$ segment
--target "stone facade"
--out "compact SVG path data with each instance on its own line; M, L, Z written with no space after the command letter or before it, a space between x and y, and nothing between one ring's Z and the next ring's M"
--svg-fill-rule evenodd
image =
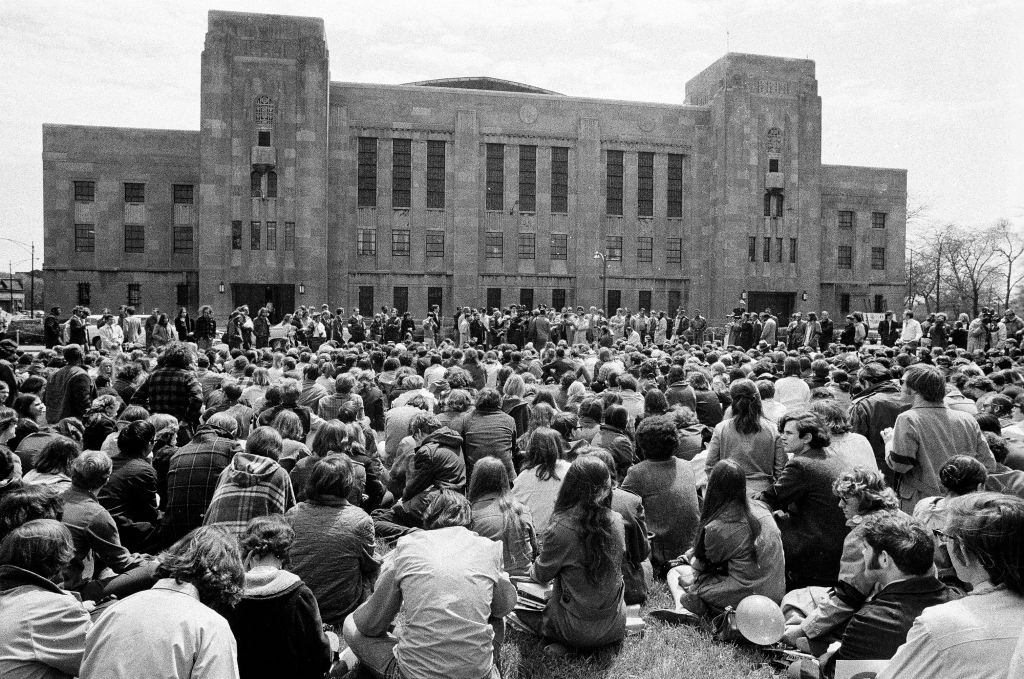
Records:
M482 306L509 303L600 305L604 285L609 305L671 309L679 305L719 318L745 299L753 307L871 310L899 304L903 282L906 171L821 165L821 105L812 61L729 53L686 84L686 104L670 105L571 97L524 85L484 78L392 85L330 82L323 22L317 19L213 11L203 54L200 132L44 126L45 259L47 304L73 305L86 282L92 307L125 304L129 285L144 308L210 303L221 316L236 304L273 301L279 314L299 305L405 307L422 317L430 303ZM124 183L145 184L144 202L130 203ZM82 224L95 224L93 251L84 248ZM192 226L192 250L185 249L184 225ZM138 251L138 236L137 221L145 228L145 247Z

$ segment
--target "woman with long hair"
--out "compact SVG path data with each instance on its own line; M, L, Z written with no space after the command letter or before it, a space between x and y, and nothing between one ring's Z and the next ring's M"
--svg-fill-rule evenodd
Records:
M296 413L290 410L281 410L272 420L271 425L281 436L283 445L279 462L284 469L290 472L297 464L310 455L310 450L304 442L305 438L301 419Z
M553 654L565 653L565 646L579 648L596 648L619 642L624 637L626 612L623 597L624 588L621 565L625 552L624 530L621 518L611 509L612 479L607 465L596 456L583 455L573 462L559 491L551 521L546 530L540 555L530 570L531 579L542 584L554 581L553 589L543 614L518 613L518 618L533 631L552 641L544 651Z
M666 579L677 606L674 611L651 612L656 617L673 620L702 615L716 615L729 606L735 606L747 596L757 594L779 602L785 592L785 570L781 535L770 512L763 505L751 501L748 495L746 473L735 460L720 460L711 471L704 505L700 517L698 535L693 548L681 558L684 563L670 570Z
M557 411L553 405L541 402L529 406L528 417L528 424L526 432L518 438L516 443L517 448L522 454L526 454L530 448L532 435L538 428L550 428L552 422ZM525 460L516 460L516 468L519 469L524 465L530 464L529 459Z
M34 468L25 475L21 481L25 484L34 484L45 485L53 489L58 493L62 493L71 487L71 466L75 458L80 454L81 450L75 441L61 436L53 439L45 446L36 458Z
M180 341L191 341L194 335L195 327L195 323L189 314L187 308L181 307L174 321L174 327Z
M157 323L153 326L152 337L152 344L156 347L161 347L166 345L172 340L171 331L172 326L169 326L169 321L166 314L161 313L158 318Z
M707 452L706 469L709 474L720 460L733 459L746 474L748 492L753 496L769 488L782 473L787 460L780 437L772 423L764 417L760 395L754 382L748 379L738 379L729 386L732 417L716 425Z
M469 528L480 535L503 543L504 569L512 576L526 576L538 550L536 535L530 509L514 497L510 489L507 471L500 459L488 456L478 461L474 468L467 495L472 507L472 522Z
M537 429L533 432L524 468L515 479L513 494L517 500L527 506L531 512L537 527L543 532L554 509L558 493L570 465L563 457L563 446L561 437L555 430L545 426Z

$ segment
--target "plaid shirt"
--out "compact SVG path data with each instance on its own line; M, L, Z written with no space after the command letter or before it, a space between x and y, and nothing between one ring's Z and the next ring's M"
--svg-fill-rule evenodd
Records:
M201 384L192 371L170 367L162 367L153 372L139 388L133 396L130 402L146 407L151 414L164 413L175 417L181 422L186 422L194 426L198 425L203 402L203 394Z
M249 520L256 517L274 514L282 514L295 505L295 497L288 473L275 460L247 453L238 453L233 458L230 465L221 472L218 485L204 520L205 525L219 524L238 537L242 535Z
M202 524L211 500L217 487L220 474L230 463L235 453L241 451L241 443L230 437L227 432L213 425L203 425L188 445L182 447L171 457L167 474L167 501L163 524L168 538L176 540Z

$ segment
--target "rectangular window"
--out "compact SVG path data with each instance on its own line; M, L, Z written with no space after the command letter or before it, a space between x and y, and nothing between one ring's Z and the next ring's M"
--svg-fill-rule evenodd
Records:
M95 224L74 224L75 252L94 252L95 248Z
M180 307L186 307L190 306L190 285L187 283L178 283L176 286L176 304Z
M173 251L176 253L192 253L194 246L194 235L192 226L173 226Z
M232 250L242 250L242 224L240 220L234 220L232 223Z
M607 292L607 315L610 315L614 313L616 309L620 308L622 304L621 299L621 290L617 289L609 289Z
M666 260L667 264L682 264L682 238L668 238L666 245Z
M623 236L607 236L606 241L606 253L607 261L622 261L622 248Z
M359 286L358 293L358 301L360 312L364 314L373 314L374 308L374 286Z
M94 202L95 198L95 181L74 181L74 200L77 202Z
M536 234L532 233L520 233L518 236L518 259L535 259L536 245Z
M498 287L491 287L486 290L487 309L501 308L502 296L502 289Z
M838 211L838 228L853 228L854 224L854 211Z
M638 309L649 310L651 309L652 299L652 292L648 290L638 291Z
M838 246L837 264L839 269L852 269L852 246Z
M445 254L445 232L441 230L431 230L426 232L426 257L432 257L443 258Z
M284 227L284 251L294 251L295 247L295 222L285 222Z
M504 175L504 145L488 143L486 147L486 209L494 211L503 210Z
M258 133L258 140L257 145L261 147L267 147L271 146L271 132L268 130L259 130Z
M640 263L649 263L653 261L653 237L642 237L637 238L637 261Z
M566 306L567 292L565 288L554 288L552 291L552 307L557 310L561 310Z
M748 262L756 262L756 237L750 236L752 237L748 237Z
M357 207L375 207L377 203L377 138L361 137L358 140L357 202Z
M623 212L623 151L608 150L606 165L606 211L607 215L621 216Z
M762 258L763 262L767 263L771 263L771 253L772 239L769 237L764 237L762 244Z
M639 217L653 217L654 176L654 152L638 152L638 162L637 209Z
M533 145L519 145L519 212L531 213L536 211L536 155L537 147Z
M131 283L127 285L127 306L141 307L141 285L137 283Z
M485 256L489 259L503 259L503 232L488 231L485 235Z
M430 310L436 306L439 310L439 314L443 314L443 288L439 286L430 286L427 290L427 309Z
M847 293L841 293L840 296L840 313L845 315L850 312L851 302L851 295Z
M551 213L568 213L568 208L567 202L568 196L568 147L551 147Z
M261 232L262 224L258 221L250 221L250 250L257 250L261 249Z
M873 309L874 313L884 313L886 306L886 301L884 295L876 294L874 297Z
M194 204L194 186L190 184L174 184L172 189L173 195L173 204Z
M682 305L681 301L682 297L680 290L669 290L668 293L667 315L671 318Z
M397 314L401 315L408 311L408 287L402 286L397 286L393 288L393 307L397 310Z
M392 208L409 208L411 204L411 139L392 139L393 152L392 175Z
M876 228L883 229L886 227L886 213L882 212L872 212L872 228Z
M522 288L520 291L520 304L524 306L526 309L531 310L534 308L534 290L531 288Z
M446 141L429 140L427 144L427 209L443 209L445 205Z
M789 262L795 264L797 261L797 238L789 238Z
M777 262L782 263L783 261L784 248L783 247L783 238L779 237L776 240L776 254Z
M145 202L145 183L130 183L126 182L124 185L124 203L140 204Z
M268 221L266 224L266 250L277 250L277 221Z
M124 230L124 251L127 253L141 253L145 251L145 230L143 225L125 225Z
M255 198L264 198L263 187L263 173L254 169L250 174L250 197Z
M683 162L684 156L680 154L668 154L667 182L667 216L671 218L678 218L683 216L682 212L683 196Z
M552 233L550 239L551 252L550 256L552 260L567 260L567 234Z
M91 284L87 282L79 282L77 285L77 303L81 306L88 306L91 302Z
M775 173L779 171L779 159L769 159L769 172Z
M392 234L392 255L406 257L410 256L411 242L411 237L410 230L406 229L393 229Z
M376 256L376 240L377 232L373 229L359 229L357 236L357 255L363 255Z
M872 247L871 252L871 268L874 270L885 270L886 248L884 247Z

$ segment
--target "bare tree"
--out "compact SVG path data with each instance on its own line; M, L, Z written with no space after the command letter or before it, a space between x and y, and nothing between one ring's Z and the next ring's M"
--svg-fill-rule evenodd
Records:
M1024 266L1018 267L1018 262L1024 265L1024 239L1019 231L1006 219L1000 219L989 231L989 235L992 241L992 246L1002 269L1005 285L1003 291L1003 303L1004 309L1010 307L1011 297L1013 290L1024 281Z
M943 257L947 265L948 276L956 295L955 306L958 311L965 305L969 305L972 316L977 316L983 301L987 303L993 299L999 271L997 256L990 233L986 231L971 231L955 225L949 225L942 230Z

